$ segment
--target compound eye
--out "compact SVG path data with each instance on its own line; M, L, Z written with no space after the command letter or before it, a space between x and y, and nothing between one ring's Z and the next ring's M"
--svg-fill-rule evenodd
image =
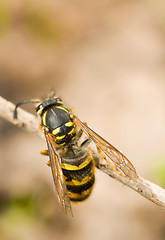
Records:
M41 104L37 106L36 111L38 115L41 115L43 110L43 104Z
M61 98L57 98L56 101L57 104L62 105L63 103Z

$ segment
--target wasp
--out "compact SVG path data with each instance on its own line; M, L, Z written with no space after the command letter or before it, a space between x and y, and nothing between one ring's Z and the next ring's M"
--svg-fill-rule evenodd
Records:
M85 200L91 194L95 180L95 163L106 164L120 175L121 175L135 181L138 176L134 167L127 157L111 144L109 143L90 128L75 115L72 110L65 107L62 100L53 93L53 94L43 101L39 100L32 100L20 102L16 105L14 112L14 118L17 118L17 108L21 105L27 103L37 103L36 112L41 121L40 128L44 133L48 149L41 151L41 155L48 155L49 159L47 163L51 168L53 179L58 200L65 214L72 217L73 215L71 205L71 201L76 201L76 202ZM93 151L89 146L92 140L95 143L98 154ZM83 133L87 135L86 139L81 142L79 141Z

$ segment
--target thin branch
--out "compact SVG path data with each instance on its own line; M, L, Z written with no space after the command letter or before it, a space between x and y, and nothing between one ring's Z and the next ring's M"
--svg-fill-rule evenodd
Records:
M97 165L97 168L119 181L125 185L131 188L149 200L162 207L165 208L165 190L157 185L139 176L135 183L134 181L119 175L111 169L110 169L108 165ZM12 123L13 124L30 132L32 132L39 136L43 138L43 134L42 133L38 128L39 123L37 118L33 115L24 110L23 110L19 108L18 111L18 119L13 119L13 113L15 106L15 105L1 97L0 98L0 117Z
M125 185L131 188L140 194L144 197L153 202L159 206L165 208L165 190L159 186L143 178L138 175L138 177L135 182L129 179L117 174L117 173L110 169L108 165L100 165L96 166L102 171L119 181Z
M15 105L12 103L8 101L0 96L0 117L21 128L27 130L27 131L32 132L41 137L44 138L44 137L41 131L39 131L38 127L39 123L38 119L33 115L22 109L18 108L17 112L18 114L18 118L16 119L13 118L14 108L15 110Z

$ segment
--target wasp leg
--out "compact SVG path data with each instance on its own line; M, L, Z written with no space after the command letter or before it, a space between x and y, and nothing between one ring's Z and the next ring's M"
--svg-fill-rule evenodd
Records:
M120 175L125 177L126 175L123 173L119 172L115 166L107 159L106 158L104 153L100 147L96 145L97 149L98 152L101 160L105 160L112 169Z
M43 150L39 152L41 153L40 154L45 156L49 156L48 151L49 150Z
M43 150L39 152L41 153L40 154L45 156L49 156L48 151L49 150ZM49 159L46 163L50 168L50 161Z
M39 129L40 130L41 130L42 132L43 128L41 124L40 123L38 127Z

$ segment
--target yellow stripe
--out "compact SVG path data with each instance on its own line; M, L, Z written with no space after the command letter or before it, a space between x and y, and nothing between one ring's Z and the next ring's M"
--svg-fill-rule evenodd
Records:
M94 174L94 168L91 168L93 169L89 172L92 173L90 175L92 176L87 175L82 181L79 181L72 179L72 181L66 181L67 187L68 185L71 186L80 186L90 181Z
M42 117L42 121L44 126L46 126L46 117L47 111L45 112L44 113Z
M87 159L79 165L79 166L67 164L65 163L61 163L61 168L68 170L79 170L87 166L91 161L92 160L91 157L87 157L89 158L85 158Z
M40 115L43 109L43 107L37 111L37 114Z
M58 140L62 140L61 139L65 138L66 135L61 135L63 136L56 136L57 141Z
M57 135L59 132L60 131L60 127L57 128L52 131L53 136L54 135Z
M70 122L65 123L65 126L69 127L73 126L73 122L69 121Z
M68 131L68 135L70 135L74 132L74 128L72 128L72 129L69 133Z
M91 193L93 186L93 185L88 189L86 190L81 193L75 193L68 191L69 197L73 199L82 199L86 197Z
M61 104L63 104L63 102L59 100L57 102Z
M65 141L64 143L58 144L61 146L65 145Z
M56 108L61 109L67 112L68 114L68 110L65 108L61 106L56 106Z

